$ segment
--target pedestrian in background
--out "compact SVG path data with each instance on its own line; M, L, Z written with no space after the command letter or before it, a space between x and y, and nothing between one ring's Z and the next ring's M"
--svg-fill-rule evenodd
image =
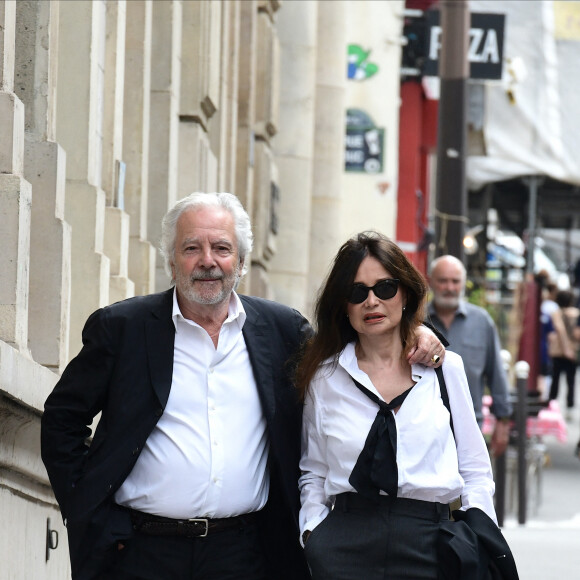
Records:
M577 323L575 328L574 329L574 337L576 341L580 344L580 315L577 320ZM574 452L577 458L580 459L580 438L578 441ZM580 259L579 262L580 264Z
M409 347L424 318L427 283L394 242L373 231L354 237L341 247L316 303L316 335L308 344L298 368L298 385L305 398L300 485L301 499L300 523L305 552L314 580L374 580L412 578L438 579L437 545L441 522L449 520L449 504L461 496L462 508L479 507L495 522L492 497L494 490L489 455L475 417L461 357L448 351L442 369L448 388L455 434L451 430L449 413L442 400L438 379L433 368L408 362Z
M538 391L542 400L549 400L552 372L552 361L548 347L548 337L550 332L554 330L552 319L552 315L559 307L555 300L558 289L556 284L549 279L548 273L545 270L538 273L537 278L540 288L541 295L540 312L540 365L538 377Z
M549 353L552 360L552 375L549 399L553 400L558 398L560 377L561 373L565 374L567 383L566 410L566 419L570 420L575 401L575 381L578 352L578 342L574 335L580 311L574 304L574 294L568 290L559 290L556 295L556 301L558 308L551 315L554 330L548 334L548 343Z
M500 343L497 329L490 315L484 308L471 304L465 300L466 271L462 262L453 256L446 255L436 258L432 263L430 269L430 285L434 296L428 306L428 321L444 335L449 342L448 350L459 354L463 359L476 417L481 428L483 423L482 400L486 386L492 398L491 412L496 418L495 428L491 439L491 451L496 458L505 452L509 439L510 418L512 413L507 376L504 370L500 353Z

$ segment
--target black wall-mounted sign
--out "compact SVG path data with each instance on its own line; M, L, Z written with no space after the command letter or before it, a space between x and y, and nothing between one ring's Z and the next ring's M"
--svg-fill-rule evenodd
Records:
M499 80L502 76L505 21L505 14L487 13L470 13L471 23L469 34L468 59L470 66L470 79L478 79ZM403 76L438 76L438 69L442 36L442 29L440 25L440 12L436 10L428 10L418 17L406 18L404 30L404 35L407 39L407 44L403 47L402 72Z
M505 18L505 14L483 13L471 13L471 25L469 33L468 59L470 66L470 79L501 79L502 73ZM440 12L433 10L425 12L427 21L426 56L422 73L426 76L437 76L440 51L442 30L439 22Z
M349 172L380 173L383 169L384 129L376 127L368 114L358 109L348 109L345 142L345 170Z

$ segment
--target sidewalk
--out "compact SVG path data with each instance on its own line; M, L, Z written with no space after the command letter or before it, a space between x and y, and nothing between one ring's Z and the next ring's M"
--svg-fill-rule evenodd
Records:
M580 460L573 454L580 435L580 412L575 408L572 420L567 422L568 438L566 443L560 443L553 437L545 437L544 442L548 448L549 461L544 470L542 500L536 514L528 517L524 526L518 523L516 514L512 513L506 514L503 530L504 535L510 546L514 555L521 580L542 580L561 579L566 580L578 577L580 568Z

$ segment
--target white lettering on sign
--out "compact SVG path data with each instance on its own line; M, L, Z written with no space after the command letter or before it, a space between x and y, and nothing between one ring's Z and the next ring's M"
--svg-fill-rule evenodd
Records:
M438 60L439 52L441 48L441 40L442 28L439 26L432 26L431 31L428 56L430 60Z
M469 30L469 39L468 60L471 62L481 62L481 61L477 53L478 47L479 47L484 34L484 29L474 28Z
M362 148L364 145L364 140L363 135L359 134L354 134L352 135L346 135L346 145L351 148Z
M469 62L476 62L481 63L490 62L496 64L500 62L498 41L496 30L492 29L471 28L469 32L470 44L469 42L468 58ZM441 26L432 26L431 31L429 44L428 57L431 60L438 60L441 47L441 42L442 30Z
M364 162L364 152L359 150L355 150L351 151L346 149L345 154L345 158L346 162L351 163L360 163Z
M492 29L485 30L481 29L470 29L470 46L468 54L469 61L474 62L491 62L495 64L499 63L499 49L496 30ZM480 53L477 52L481 42L481 37L486 37Z

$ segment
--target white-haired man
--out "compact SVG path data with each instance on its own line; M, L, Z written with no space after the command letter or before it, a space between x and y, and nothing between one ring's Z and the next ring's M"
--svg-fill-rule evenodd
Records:
M512 413L507 377L502 365L498 332L492 319L486 310L464 300L466 280L466 271L463 263L454 256L445 255L435 259L431 264L429 281L434 296L428 306L428 321L449 340L448 349L462 356L473 401L476 417L481 427L483 422L482 401L485 387L488 386L493 402L491 410L497 420L491 443L491 448L494 455L499 456L503 454L509 441L509 419Z
M42 456L68 529L73 580L186 580L301 580L310 577L298 540L299 474L301 406L293 386L293 366L289 363L312 331L306 319L292 308L258 298L238 295L235 290L246 268L253 242L249 217L236 197L227 193L212 194L195 193L179 201L163 219L162 250L174 287L158 294L132 298L96 311L84 326L82 351L68 366L46 403L42 424ZM429 333L415 353L418 360L428 360L435 350L441 350L439 341ZM101 417L89 448L85 442L91 434L89 426L100 411Z

